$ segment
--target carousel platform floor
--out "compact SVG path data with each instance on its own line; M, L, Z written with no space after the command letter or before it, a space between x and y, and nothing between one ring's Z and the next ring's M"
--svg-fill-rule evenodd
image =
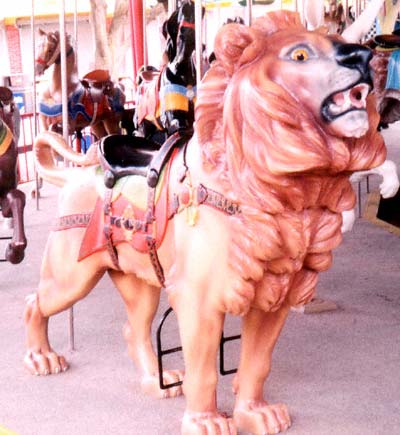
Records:
M282 401L288 404L294 422L287 435L400 435L400 238L360 217L351 232L345 234L343 244L335 251L333 268L321 275L318 290L318 297L337 303L338 309L321 313L305 314L291 312L275 351L273 368L268 384L267 398L272 402ZM45 183L38 211L34 200L28 199L26 211L26 229L29 242L25 260L19 266L0 262L0 341L1 345L0 372L0 425L20 435L178 435L185 398L158 400L143 396L133 365L128 356L122 333L125 317L123 303L106 276L88 297L75 306L75 351L69 350L68 313L57 314L50 322L50 335L53 347L67 357L72 367L66 373L44 377L30 376L23 367L24 341L23 312L25 296L34 291L38 280L41 257L57 204L57 189ZM232 375L220 377L218 399L220 409L230 413L234 404L231 389ZM396 124L384 131L390 158L400 163L400 125ZM164 346L176 346L179 342L175 320L172 316L167 322L164 337ZM231 342L226 349L226 367L231 368L237 365L238 342ZM239 332L239 319L228 318L225 333L230 336ZM184 367L180 355L170 355L165 364L173 368ZM372 190L379 185L378 177L370 177ZM166 310L167 304L163 295L159 316ZM362 198L365 205L365 183L362 183ZM28 193L31 186L25 185L21 187Z

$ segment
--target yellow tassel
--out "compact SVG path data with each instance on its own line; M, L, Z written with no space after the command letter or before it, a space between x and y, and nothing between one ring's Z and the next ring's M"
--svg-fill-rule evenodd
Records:
M189 226L193 226L197 223L198 217L198 208L195 206L192 205L186 208L186 220Z

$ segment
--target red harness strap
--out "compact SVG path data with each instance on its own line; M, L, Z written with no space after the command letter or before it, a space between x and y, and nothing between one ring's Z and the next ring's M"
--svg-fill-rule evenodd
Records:
M229 200L222 194L204 186L201 184L194 189L194 198L191 198L197 206L198 205L204 204L216 209L228 215L241 214L240 205ZM181 208L185 208L188 204L188 201L190 197L188 186L182 186L182 190L179 194L175 194L169 204L169 209L168 218L171 219Z
M56 221L53 226L52 231L62 231L74 228L86 228L90 220L92 213L78 213L80 214L75 214L63 216L59 217Z
M189 192L189 186L183 185L181 192L168 199L168 181L171 162L169 163L160 199L156 208L155 199L155 188L149 188L147 210L141 211L134 209L134 205L125 200L120 199L115 204L111 202L111 188L103 202L99 197L93 213L86 213L63 216L58 219L55 230L60 231L78 227L87 227L81 246L78 261L100 250L107 249L115 267L120 270L117 254L115 247L118 243L129 242L133 248L141 252L149 254L151 262L160 285L164 287L164 272L156 251L161 244L166 231L167 221L180 211L189 205L188 198L196 205L207 205L230 216L240 214L240 206L228 199L220 193L208 188L201 184Z

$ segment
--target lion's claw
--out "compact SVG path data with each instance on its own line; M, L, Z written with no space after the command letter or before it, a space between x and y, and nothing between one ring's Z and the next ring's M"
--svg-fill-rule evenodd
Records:
M234 421L239 430L243 430L255 435L269 435L276 434L288 429L291 424L291 420L286 405L282 404L277 404L269 405L265 402L256 402L250 401L237 407L234 412Z
M158 398L167 398L176 397L183 394L182 385L166 389L160 389L158 373L157 375L148 375L143 377L141 383L142 390L147 394L153 397ZM183 380L184 375L183 371L177 370L164 370L163 375L164 383L168 385L168 384L172 384Z
M40 375L45 376L51 374L57 374L66 371L69 367L69 366L64 357L58 355L54 352L51 351L44 354L39 352L28 351L24 358L24 365L28 370L32 374L38 376Z
M181 432L182 435L237 435L237 431L232 418L229 418L222 414L215 412L190 412L186 411L183 418Z

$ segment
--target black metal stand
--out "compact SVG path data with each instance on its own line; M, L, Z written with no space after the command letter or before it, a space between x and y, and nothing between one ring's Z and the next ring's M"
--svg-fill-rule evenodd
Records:
M220 356L219 360L220 366L220 374L223 375L227 375L232 374L237 372L237 368L231 369L226 370L225 368L224 361L225 360L224 355L225 357L224 351L224 347L225 343L231 341L235 340L239 340L241 337L241 335L237 335L225 337L223 332L222 334L220 344Z
M0 240L11 240L12 238L12 236L0 236ZM0 261L1 262L5 262L8 261L4 258L1 258Z
M163 363L162 359L164 355L165 355L182 351L182 347L180 346L172 348L164 349L162 348L161 339L161 332L164 324L168 316L173 310L170 306L164 313L160 321L156 334L157 350L157 354L159 377L159 382L160 388L164 390L167 389L182 385L182 381L180 381L168 384L164 384L163 373ZM224 346L226 342L240 339L242 335L237 335L225 337L222 332L220 343L220 374L225 375L232 374L237 372L237 368L233 369L226 370L224 364Z

